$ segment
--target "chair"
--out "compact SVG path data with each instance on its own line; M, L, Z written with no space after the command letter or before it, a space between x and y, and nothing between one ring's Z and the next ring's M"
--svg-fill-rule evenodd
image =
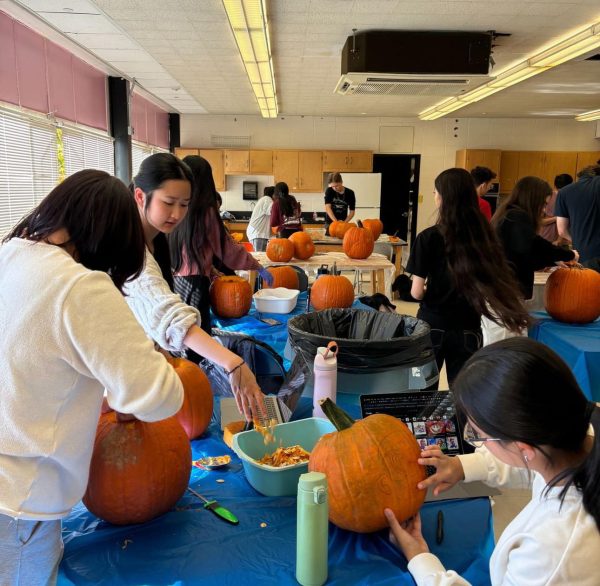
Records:
M373 252L386 256L390 262L393 262L394 252L392 245L388 243L384 242L375 242ZM358 296L366 294L362 289L362 286L364 283L363 277L361 272L355 269L354 282L354 287L355 291ZM370 292L374 294L374 291Z

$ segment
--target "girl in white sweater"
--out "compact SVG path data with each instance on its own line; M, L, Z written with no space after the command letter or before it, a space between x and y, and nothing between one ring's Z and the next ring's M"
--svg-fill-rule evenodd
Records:
M478 448L474 454L455 457L444 456L438 448L424 450L418 463L436 467L436 473L420 483L419 488L434 487L434 494L439 494L460 481L482 480L493 486L525 486L532 480L532 500L507 527L500 538L489 562L492 586L598 586L599 580L595 564L600 548L600 408L585 398L567 365L549 348L528 338L512 338L488 346L480 350L466 363L456 380L453 389L458 407L466 416L465 439ZM467 586L468 582L452 571L447 571L436 556L431 554L422 536L419 516L400 525L391 510L386 509L391 538L408 559L408 567L418 586Z
M181 297L172 291L173 279L166 236L170 234L186 215L193 195L192 186L192 174L188 166L170 153L157 153L145 159L142 163L133 183L134 198L142 221L147 250L144 269L138 278L127 283L125 287L126 299L134 314L149 336L167 351L179 352L188 348L223 368L229 376L229 381L238 407L248 420L264 411L263 395L252 372L242 358L225 348L200 328L200 315L197 309L182 302Z
M126 280L139 274L143 267L144 241L138 213L127 188L117 179L101 171L89 170L76 173L60 184L10 232L0 249L0 404L3 412L0 428L0 584L32 585L54 583L62 553L61 520L84 494L104 388L111 408L146 421L160 420L178 412L183 400L183 391L178 376L146 336L126 305L121 290Z

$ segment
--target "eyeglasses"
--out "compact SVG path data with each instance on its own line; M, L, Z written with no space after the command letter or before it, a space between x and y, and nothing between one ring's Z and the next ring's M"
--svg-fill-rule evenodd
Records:
M463 434L463 439L468 443L474 447L479 448L483 446L486 442L495 441L502 441L502 439L498 438L480 437L477 433L472 427L468 420L465 424Z

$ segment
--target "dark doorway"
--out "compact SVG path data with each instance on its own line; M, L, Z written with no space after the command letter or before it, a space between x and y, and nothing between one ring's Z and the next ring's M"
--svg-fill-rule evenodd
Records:
M382 174L381 194L380 217L384 225L384 232L390 235L396 235L412 244L416 238L418 205L420 162L420 155L375 154L373 160L373 172Z

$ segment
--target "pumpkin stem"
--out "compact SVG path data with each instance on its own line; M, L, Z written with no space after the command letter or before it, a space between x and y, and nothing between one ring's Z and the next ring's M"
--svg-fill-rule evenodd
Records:
M335 260L332 269L332 275L336 276L338 275L337 266L336 268L336 263Z
M363 228L364 227L362 222L363 221L359 220L358 219L357 224L359 228Z
M338 431L341 431L349 428L356 422L346 412L330 399L328 398L320 402L321 409Z

